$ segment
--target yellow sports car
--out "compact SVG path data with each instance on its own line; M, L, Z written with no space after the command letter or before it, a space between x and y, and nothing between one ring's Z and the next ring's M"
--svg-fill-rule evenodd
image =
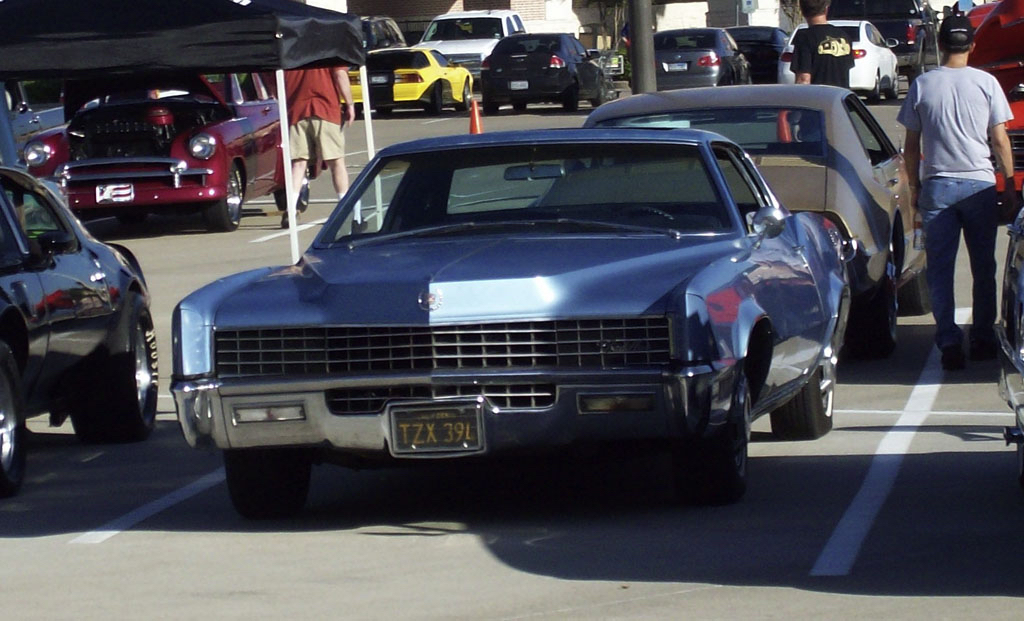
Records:
M384 115L397 107L421 107L429 113L440 114L445 106L452 105L457 110L468 110L473 93L472 76L467 69L450 63L444 55L434 50L409 48L392 48L372 51L367 54L367 71L370 84L370 100L372 108L379 114ZM358 70L349 72L354 100L361 109L363 102L363 86L360 82Z

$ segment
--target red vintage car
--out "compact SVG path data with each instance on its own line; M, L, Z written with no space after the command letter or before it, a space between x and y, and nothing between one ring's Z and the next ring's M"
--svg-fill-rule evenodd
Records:
M66 81L64 94L67 126L39 134L25 146L25 158L31 172L40 177L52 177L64 188L70 208L83 219L114 215L124 222L139 222L151 213L174 211L201 212L210 231L231 231L238 227L244 200L273 193L279 205L285 204L279 117L276 101L259 73L203 75L129 75L96 80Z

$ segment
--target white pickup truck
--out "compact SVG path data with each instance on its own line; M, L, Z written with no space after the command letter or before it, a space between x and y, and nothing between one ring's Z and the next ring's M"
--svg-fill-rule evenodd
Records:
M20 150L31 137L42 131L64 124L64 111L62 106L58 105L43 106L39 109L30 101L23 84L15 81L8 81L3 84L10 121L20 158Z
M433 19L424 32L422 40L413 47L432 49L439 51L452 63L466 67L474 77L474 84L479 80L482 61L489 55L498 41L502 38L511 34L527 32L522 20L517 12L509 10L479 10L444 14Z

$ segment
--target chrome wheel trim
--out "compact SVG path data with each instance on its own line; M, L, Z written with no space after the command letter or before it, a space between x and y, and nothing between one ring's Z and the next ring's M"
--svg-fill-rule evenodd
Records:
M229 220L233 223L240 222L242 210L243 196L240 177L236 169L232 169L227 187L227 193L225 199Z
M13 469L16 452L16 438L18 422L14 412L13 399L9 384L0 398L0 467L4 473L9 472Z
M132 334L135 363L135 380L137 392L137 401L140 414L145 416L146 407L150 392L154 385L154 373L149 361L149 349L147 345L146 331L141 323L137 322Z

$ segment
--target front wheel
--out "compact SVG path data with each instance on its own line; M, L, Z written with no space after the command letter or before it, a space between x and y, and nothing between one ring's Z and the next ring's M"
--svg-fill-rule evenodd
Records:
M224 450L225 476L232 504L240 515L249 519L263 519L289 517L299 512L306 502L310 483L312 460L308 451L303 449L244 449L244 450Z
M892 246L889 253L883 277L872 295L856 300L851 310L851 320L847 332L848 338L845 346L853 356L866 359L880 359L888 357L895 350L898 307L898 299L896 289L896 268L893 257Z
M0 498L12 496L19 490L24 477L26 458L26 450L25 446L26 432L19 376L13 354L5 343L0 342Z
M867 100L872 103L878 103L881 98L881 80L880 75L876 73L876 76L873 88L867 95Z
M236 164L232 163L229 172L225 197L221 200L207 207L203 213L207 228L210 232L229 232L238 229L241 217L244 191L241 172Z
M604 77L600 75L598 82L597 96L589 100L591 107L596 108L604 104L608 99L607 94L608 96Z
M456 110L464 112L469 111L473 97L469 79L466 79L464 83L462 91L462 98L461 102L456 102L455 106Z
M127 320L122 322L128 332L124 336L128 345L127 351L110 354L93 368L95 380L72 406L71 418L76 435L84 442L134 442L143 440L149 436L155 425L158 385L158 358L154 325L149 311L139 294L131 293L122 312L129 314ZM102 385L106 387L102 392L97 387Z
M747 380L741 376L734 390L729 423L716 435L710 438L682 442L673 452L674 481L677 499L690 504L713 505L729 504L738 501L746 491L751 399Z

